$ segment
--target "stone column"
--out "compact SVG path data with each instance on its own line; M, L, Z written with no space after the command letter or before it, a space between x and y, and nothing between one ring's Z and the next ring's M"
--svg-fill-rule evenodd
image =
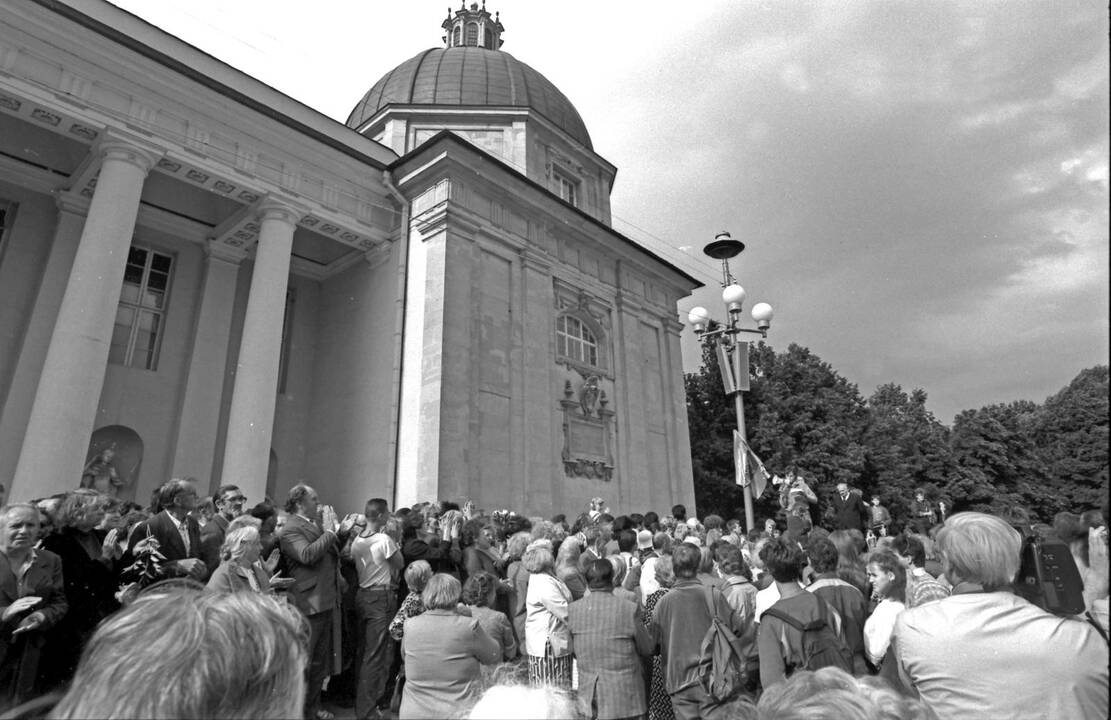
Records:
M26 431L46 353L80 240L88 208L88 199L63 191L55 196L58 209L58 217L47 261L29 318L7 394L0 393L0 478L13 477Z
M288 205L268 199L259 206L260 231L240 346L228 423L221 482L237 484L248 497L258 502L265 495L280 363L281 339L294 230L299 214Z
M103 385L113 326L145 177L158 158L158 152L110 135L97 149L102 156L100 172L47 351L11 490L11 500L16 501L39 497L75 488L78 484Z
M206 245L202 295L198 309L188 372L179 420L172 472L173 477L199 477L202 493L209 485L209 475L215 465L214 458L227 361L228 348L239 266L246 253L241 249L210 239ZM253 503L263 498L259 496L248 499Z

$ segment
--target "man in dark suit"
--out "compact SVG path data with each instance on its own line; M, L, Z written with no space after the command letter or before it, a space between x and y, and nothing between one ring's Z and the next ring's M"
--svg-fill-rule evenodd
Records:
M592 562L586 571L590 593L569 606L569 623L573 636L572 646L578 663L579 695L583 713L590 718L599 720L643 716L647 711L641 656L650 656L654 647L647 629L637 616L637 605L613 594L613 565L605 559Z
M351 515L339 527L334 509L327 505L321 506L317 492L307 485L299 484L290 490L285 508L289 516L279 535L281 551L290 575L295 580L289 598L308 620L310 631L309 660L304 710L306 720L329 720L333 715L319 706L323 679L341 671L341 619L339 608L342 591L339 571L339 550L342 545L341 536L345 536L355 520Z
M220 563L220 549L223 543L229 523L236 518L244 514L246 498L237 485L228 484L221 486L213 496L213 501L217 511L213 518L201 529L202 557L206 564L210 575Z
M202 582L210 575L202 556L202 544L199 524L191 514L197 503L197 490L191 481L175 478L162 486L159 493L160 512L136 526L131 534L122 567L126 567L131 564L135 546L149 535L159 542L159 551L166 559L162 566L163 571L172 576L186 576Z
M851 491L847 483L841 482L836 485L837 493L831 504L833 511L835 529L842 529L846 530L853 529L864 531L869 513L860 493Z

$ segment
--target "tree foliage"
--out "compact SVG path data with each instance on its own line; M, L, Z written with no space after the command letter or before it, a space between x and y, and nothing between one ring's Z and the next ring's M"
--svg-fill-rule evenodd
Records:
M1108 491L1108 367L1085 369L1066 387L1040 405L1026 400L966 410L957 415L951 429L939 422L927 408L927 394L919 388L907 392L894 382L879 386L865 402L856 387L807 348L792 344L782 353L761 342L750 348L751 389L743 395L747 440L771 473L801 472L825 502L843 480L869 496L877 494L895 517L904 517L916 489L924 489L931 500L943 500L951 511L973 509L1005 514L1022 507L1035 519L1048 521L1060 510L1076 511L1105 505ZM737 419L732 399L725 397L715 353L706 351L700 371L686 375L687 404L693 456L696 500L701 514L742 515L742 495L733 475L732 434ZM757 517L773 517L779 508L772 488L757 503Z

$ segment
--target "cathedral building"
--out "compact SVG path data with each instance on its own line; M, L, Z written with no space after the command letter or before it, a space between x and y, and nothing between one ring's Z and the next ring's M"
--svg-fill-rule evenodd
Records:
M39 498L89 483L143 503L169 477L195 477L202 492L236 482L252 503L306 480L340 511L360 510L367 497L381 496L402 507L420 500L469 498L488 510L506 507L543 515L578 512L594 495L627 512L694 502L676 303L701 283L611 227L610 198L617 169L595 151L585 124L571 102L545 77L504 50L500 18L476 4L452 10L443 22L444 47L419 52L374 83L341 125L103 0L4 0L5 20L0 26L0 477L13 501Z

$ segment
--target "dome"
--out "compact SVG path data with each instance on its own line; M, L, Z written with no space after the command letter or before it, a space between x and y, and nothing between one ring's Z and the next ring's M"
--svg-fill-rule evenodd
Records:
M405 105L501 107L526 107L535 111L587 148L593 150L589 135L580 115L565 95L540 73L504 51L472 46L456 46L425 51L402 63L377 81L353 109L346 122L347 127L357 128L389 105Z

